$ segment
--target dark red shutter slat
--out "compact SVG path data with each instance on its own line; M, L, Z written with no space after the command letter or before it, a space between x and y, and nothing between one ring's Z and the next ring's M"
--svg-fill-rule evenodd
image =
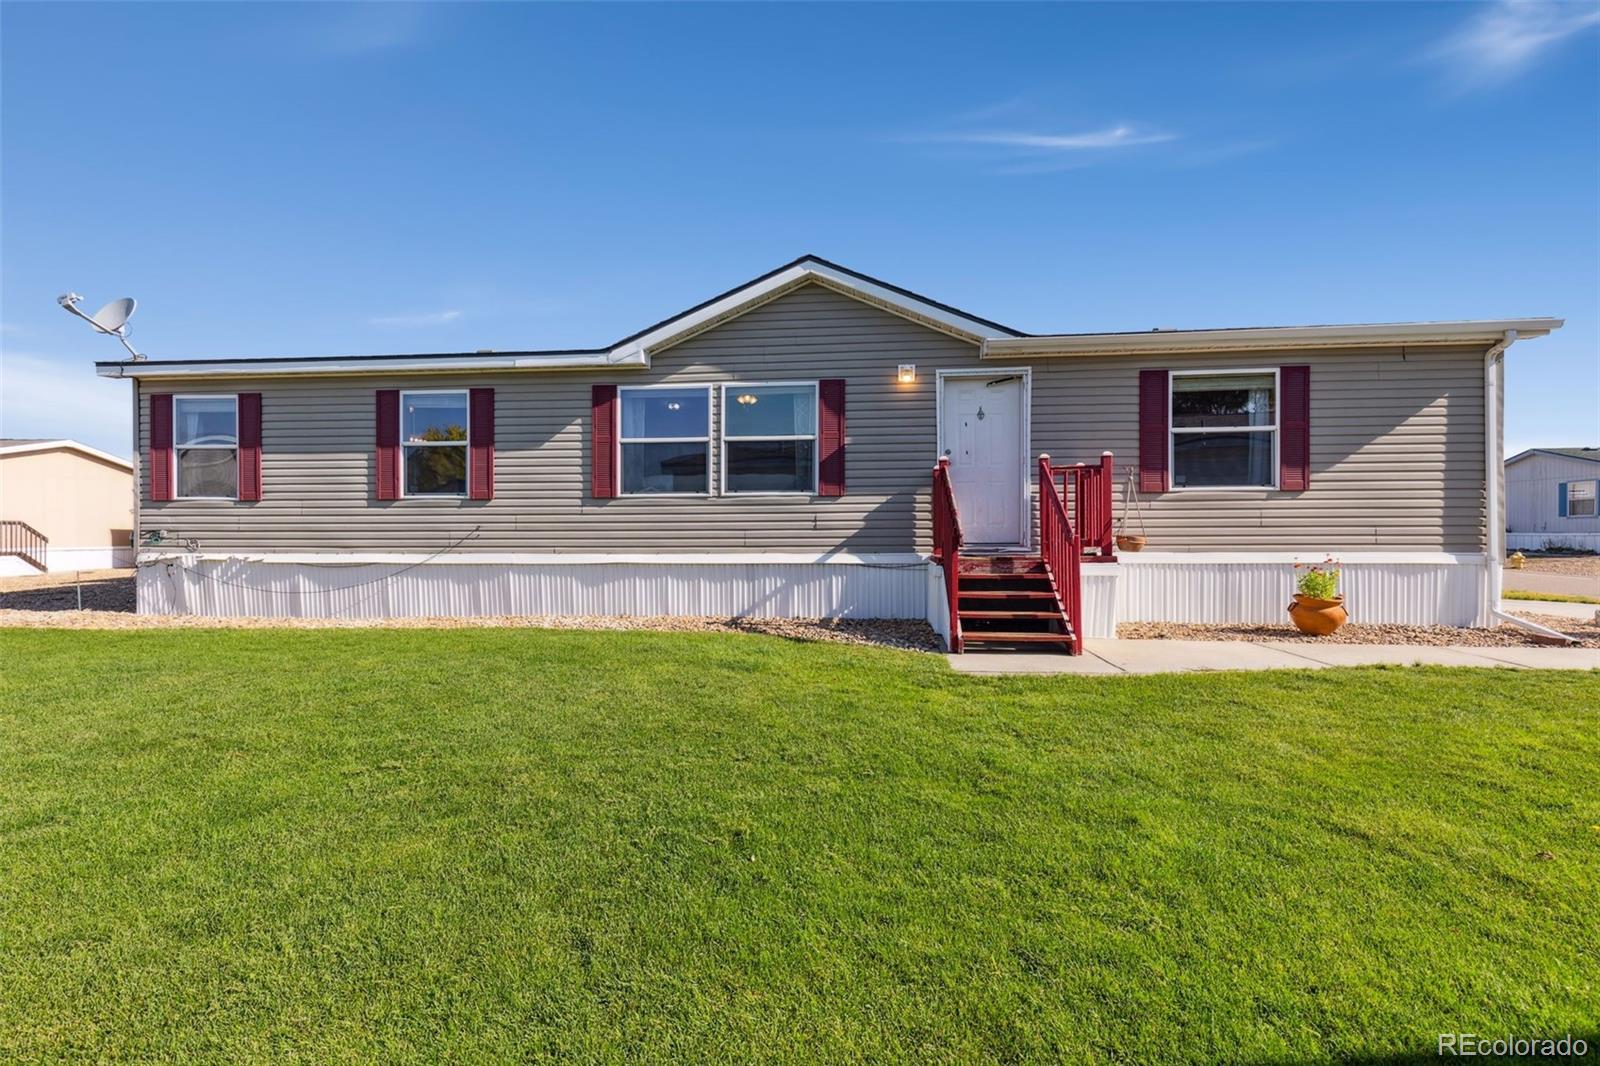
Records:
M376 499L381 500L394 500L400 497L400 397L399 390L376 390Z
M470 392L470 449L469 463L470 475L470 498L476 500L491 500L494 496L495 392L494 388L472 388Z
M173 396L169 394L151 394L149 402L149 443L148 470L150 497L152 501L169 501L173 499Z
M818 429L819 479L818 493L822 496L843 496L845 492L845 441L846 433L845 410L845 381L840 378L819 381L819 425Z
M617 385L593 385L592 390L591 456L591 496L595 498L615 498L619 493L619 480L617 448Z
M261 461L262 457L262 393L240 393L237 398L238 426L239 435L238 482L239 499L243 501L259 501L262 497Z
M1159 493L1169 489L1168 451L1168 422L1169 410L1168 387L1168 371L1164 369L1139 371L1139 487L1142 492Z
M1304 491L1308 489L1310 473L1309 386L1310 366L1287 366L1280 369L1280 406L1281 412L1279 489L1286 491Z

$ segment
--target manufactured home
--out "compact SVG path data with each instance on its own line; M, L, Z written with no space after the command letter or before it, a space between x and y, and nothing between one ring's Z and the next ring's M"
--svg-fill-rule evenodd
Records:
M1078 648L1127 620L1282 622L1298 566L1337 560L1350 614L1358 621L1486 625L1498 609L1502 534L1499 430L1504 357L1510 345L1560 328L1556 318L1032 335L810 255L601 348L422 355L123 361L97 364L100 375L132 379L138 471L138 600L141 613L358 617L539 614L926 618L955 650L976 645ZM1143 537L1142 551L1118 549L1118 533Z
M30 576L41 573L130 566L133 560L133 465L127 460L74 440L0 438L0 576Z
M1595 447L1529 448L1505 462L1508 549L1520 550L1559 548L1600 551L1600 448Z

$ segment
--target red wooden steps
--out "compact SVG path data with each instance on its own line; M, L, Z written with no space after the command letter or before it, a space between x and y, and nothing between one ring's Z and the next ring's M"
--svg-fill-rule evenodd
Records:
M1074 638L1049 573L1038 556L963 557L957 577L957 611L964 643L1004 646L1008 645L1057 645L1070 650Z

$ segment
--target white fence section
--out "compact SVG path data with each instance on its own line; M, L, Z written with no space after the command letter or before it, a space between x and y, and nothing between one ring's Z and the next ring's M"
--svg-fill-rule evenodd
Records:
M1507 534L1507 550L1536 551L1549 547L1564 548L1600 552L1600 533L1512 533Z
M1322 557L1235 558L1146 553L1120 556L1119 620L1209 623L1284 623L1297 578L1295 563L1321 563ZM1342 575L1341 588L1352 622L1467 626L1486 625L1485 556L1421 554L1409 558L1398 554L1374 558L1336 557Z
M375 619L389 617L476 617L497 615L926 618L928 614L928 564L915 555L899 561L661 563L657 562L474 562L313 564L304 562L184 556L142 560L138 574L138 611L147 614Z

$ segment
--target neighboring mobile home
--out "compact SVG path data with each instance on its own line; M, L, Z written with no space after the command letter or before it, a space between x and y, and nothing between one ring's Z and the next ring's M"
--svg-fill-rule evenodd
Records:
M1600 551L1600 447L1530 448L1506 461L1508 549L1535 550L1547 547L1570 548Z
M1487 625L1498 606L1499 489L1501 358L1509 343L1559 329L1560 319L1030 335L809 255L603 349L400 356L102 362L99 374L133 379L141 489L139 606L142 612L296 615L606 614L925 617L956 646L997 631L1048 644L1111 635L1118 620L1282 621L1298 564L1338 559L1352 616L1363 621ZM1148 549L1117 553L1110 534L1126 513Z
M26 575L49 571L100 569L133 564L133 470L131 462L69 439L0 439L0 576Z

